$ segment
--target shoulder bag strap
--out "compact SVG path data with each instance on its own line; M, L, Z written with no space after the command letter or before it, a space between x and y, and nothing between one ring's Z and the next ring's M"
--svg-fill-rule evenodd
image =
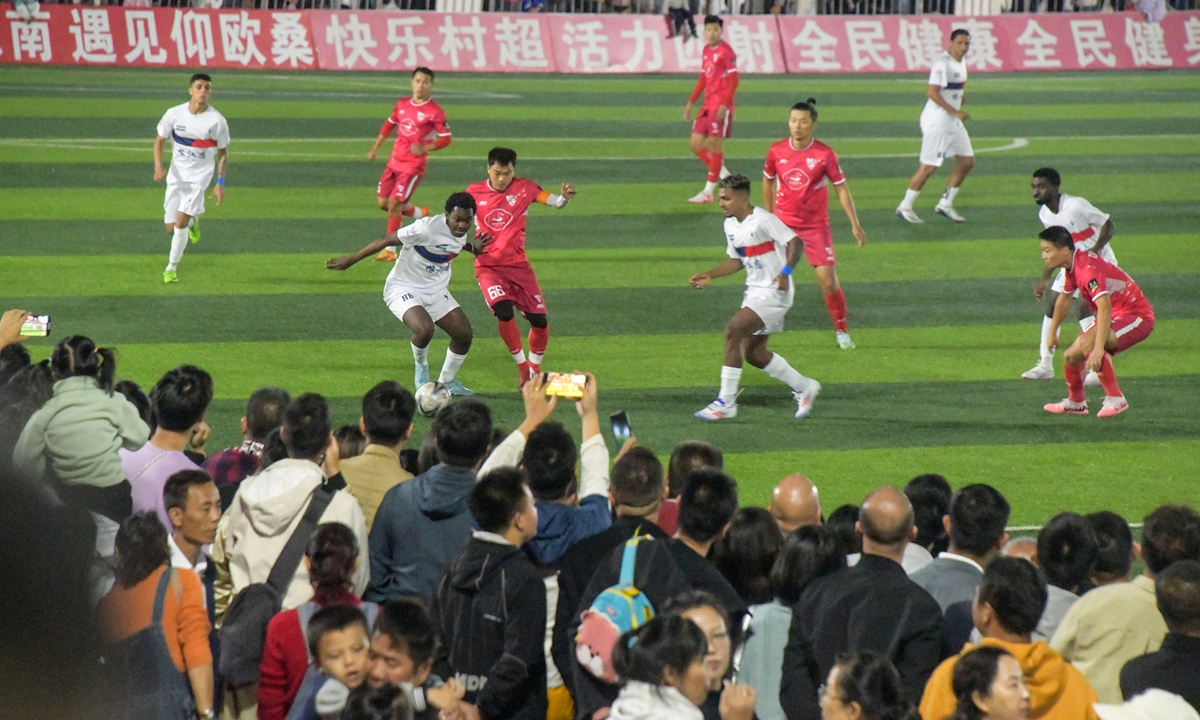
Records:
M267 582L281 597L285 595L288 587L300 563L307 545L321 517L331 501L334 493L318 486L312 496L305 513L281 552L273 566Z
M619 585L624 586L633 586L635 575L637 551L638 545L641 538L636 535L626 542L624 550L620 573Z
M152 626L156 628L162 628L166 592L169 585L174 574L174 568L168 565L161 575L156 592L152 612Z

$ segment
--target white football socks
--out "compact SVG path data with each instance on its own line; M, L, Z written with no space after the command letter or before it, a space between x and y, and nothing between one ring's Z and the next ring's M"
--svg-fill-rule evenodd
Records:
M810 381L797 371L779 354L773 354L771 361L762 369L766 374L790 387L795 392L801 392L808 387Z
M428 365L428 347L422 348L418 347L414 344L410 343L413 352L414 360L417 365Z
M180 228L176 227L173 232L169 257L169 262L166 269L169 271L175 271L183 257L188 241L188 227Z
M947 187L939 204L943 204L947 206L952 206L953 201L959 190L959 187Z
M904 199L899 207L905 209L912 209L915 202L921 191L908 189L906 191Z
M414 219L420 219L424 217L424 213L421 207L414 207L412 216Z
M1048 348L1048 342L1052 321L1050 317L1043 316L1039 351L1042 364L1050 364L1054 356L1054 351Z
M738 388L743 369L740 367L723 366L721 370L721 381L719 397L726 405L731 405L735 404L738 392Z
M439 378L439 382L444 384L454 379L458 371L466 358L466 354L457 354L447 349L447 351Z
M706 183L704 191L709 194L713 194L717 186L717 182L711 181Z
M531 350L528 355L529 361L531 364L540 366L543 361L544 355L542 354L535 353Z

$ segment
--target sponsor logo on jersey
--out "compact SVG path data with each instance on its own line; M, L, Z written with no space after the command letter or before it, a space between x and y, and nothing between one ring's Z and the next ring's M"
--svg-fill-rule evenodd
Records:
M810 181L809 175L799 168L795 168L783 174L782 178L785 184L790 188L794 190L799 190L803 189L809 185Z
M418 131L417 124L410 118L404 117L399 124L399 128L402 133L407 136L415 135Z
M501 230L508 226L512 221L514 217L513 213L501 208L496 208L483 217L483 223L489 228L495 231Z

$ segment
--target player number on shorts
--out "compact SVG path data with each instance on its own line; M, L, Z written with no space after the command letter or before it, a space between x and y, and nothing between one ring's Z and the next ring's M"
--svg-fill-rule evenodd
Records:
M495 286L490 286L487 290L488 295L490 299L495 299L504 296L504 291L502 287L498 285L493 285Z
M408 301L413 300L415 296L411 293L404 293L401 298L401 302L405 302Z

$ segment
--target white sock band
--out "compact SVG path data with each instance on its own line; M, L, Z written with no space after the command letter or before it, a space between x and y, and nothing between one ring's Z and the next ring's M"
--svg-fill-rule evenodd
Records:
M439 378L439 382L446 383L454 379L457 373L466 357L466 354L457 354L451 351L447 350L442 369Z
M738 388L742 372L742 368L736 367L723 366L721 372L721 386L719 398L727 404L733 404L736 400Z
M714 180L713 182L706 182L705 189L704 191L709 194L713 194L716 188L717 184Z

